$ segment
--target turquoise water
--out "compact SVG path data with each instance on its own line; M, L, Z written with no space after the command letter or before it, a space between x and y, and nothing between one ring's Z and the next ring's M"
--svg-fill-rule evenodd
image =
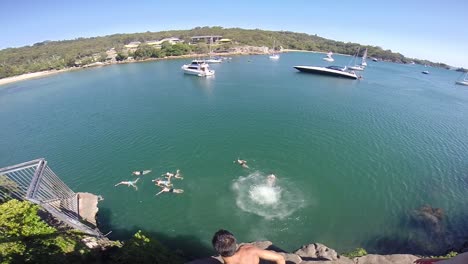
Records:
M179 67L189 60L176 60L119 65L69 72L45 78L20 82L0 87L0 167L45 156L54 171L73 189L102 195L99 218L104 234L112 230L111 237L124 238L140 229L157 236L163 241L200 255L206 254L213 233L221 227L232 231L240 241L267 239L287 250L293 250L306 243L321 242L342 252L360 246L373 251L403 251L411 247L417 249L426 236L411 220L411 212L425 204L445 209L444 229L450 235L468 235L465 210L468 204L468 89L454 84L460 73L429 67L430 75L423 75L424 66L370 62L361 81L348 80L298 73L292 65L326 65L319 53L283 53L280 61L270 61L267 56L234 57L231 62L212 66L216 71L216 77L207 79L182 74ZM174 180L174 186L185 190L182 195L168 194L153 196L159 190L150 181L163 173L181 169L185 180ZM113 187L116 182L135 179L131 171L150 168L153 172L138 181L139 191L123 186ZM272 172L278 176L276 188L264 188L264 177ZM244 169L232 162L238 157L248 160L249 169ZM351 57L335 56L335 64L347 65Z

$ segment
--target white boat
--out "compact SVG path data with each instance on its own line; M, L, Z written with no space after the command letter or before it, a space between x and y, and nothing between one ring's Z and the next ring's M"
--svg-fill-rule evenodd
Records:
M273 52L270 54L269 58L273 60L277 60L281 58L280 57L279 54L275 52L275 41L274 39L273 46L273 50L272 48Z
M194 60L189 64L184 65L180 68L185 72L183 73L191 75L196 75L202 77L213 76L215 73L215 71L209 69L209 65L202 60Z
M207 63L222 63L223 60L221 58L215 57L210 57L209 59L205 59L204 62Z
M468 72L466 72L464 77L463 80L459 81L454 82L459 85L468 86Z
M322 59L329 62L333 62L334 60L332 57L333 53L332 52L328 52L330 53L327 53L327 57L326 57Z
M280 58L279 54L272 54L268 57L273 60L278 60Z
M365 68L361 62L361 65L359 65L355 62L357 62L358 55L359 57L359 52L360 48L358 47L356 54L355 53L353 61L354 66L347 67L352 70L363 71ZM367 48L366 51L364 54L364 56L368 56L366 55L367 51ZM364 62L365 64L365 61Z
M367 60L367 50L368 52L367 48L366 48L362 58L361 66L362 66L366 67L367 65L366 58Z
M322 67L310 66L294 66L294 68L302 72L309 73L339 77L347 78L352 79L358 79L358 77L354 71L349 71L347 67L335 66Z
M429 74L429 71L422 71L423 74Z
M207 63L212 63L210 64L217 63L222 63L223 60L221 58L217 57L213 57L212 55L212 51L211 46L213 42L213 38L210 38L209 49L209 55L210 55L209 59L205 59L204 62Z

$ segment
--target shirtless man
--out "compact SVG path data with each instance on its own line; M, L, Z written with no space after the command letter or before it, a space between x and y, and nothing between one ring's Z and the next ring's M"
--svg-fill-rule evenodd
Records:
M212 240L212 244L214 248L221 256L225 264L256 264L260 263L260 259L264 260L271 261L277 264L286 264L285 260L283 256L275 252L267 250L264 250L249 244L241 246L237 249L236 238L228 231L224 230L220 230L216 232Z
M178 194L183 193L183 190L181 189L176 189L165 186L165 188L164 186L160 192L156 194L156 196L164 192L172 193L176 193Z
M137 181L138 183L139 178L138 178L134 181L122 181L115 185L115 186L122 185L127 185L129 187L131 186L135 188L135 190L139 190L138 189L136 185Z
M147 174L151 172L151 170L144 170L140 171L133 171L132 174L136 176L141 176Z
M248 162L246 160L242 160L238 158L237 161L234 161L234 163L236 162L240 165L244 168L249 168L246 163Z

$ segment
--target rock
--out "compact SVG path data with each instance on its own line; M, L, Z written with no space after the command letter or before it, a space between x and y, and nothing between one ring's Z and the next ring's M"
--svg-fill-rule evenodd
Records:
M285 258L287 264L298 264L302 262L302 261L301 257L295 254L287 253L278 253L281 255Z
M346 257L340 257L339 259L330 261L328 260L309 261L303 261L299 263L301 264L354 264L356 263L352 260Z
M338 259L338 255L336 251L332 249L331 249L324 245L319 243L314 243L312 244L306 245L295 251L294 253L301 257L302 259L306 261L311 260L336 260Z
M222 264L224 263L221 257L219 256L216 257L212 256L212 257L201 259L196 260L186 263L187 264Z
M356 258L354 259L355 263L360 264L413 264L416 259L419 259L419 257L413 255L405 254L383 255L378 255L370 254L365 256Z

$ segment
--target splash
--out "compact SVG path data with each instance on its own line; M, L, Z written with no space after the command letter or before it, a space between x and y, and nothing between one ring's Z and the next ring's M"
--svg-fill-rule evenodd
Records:
M241 176L233 182L232 187L236 197L236 204L241 210L261 216L267 219L273 219L277 218L282 219L290 215L300 208L304 206L304 201L300 192L290 183L282 179L278 180L274 186L268 184L267 179L267 175L260 172L255 172L247 176Z

